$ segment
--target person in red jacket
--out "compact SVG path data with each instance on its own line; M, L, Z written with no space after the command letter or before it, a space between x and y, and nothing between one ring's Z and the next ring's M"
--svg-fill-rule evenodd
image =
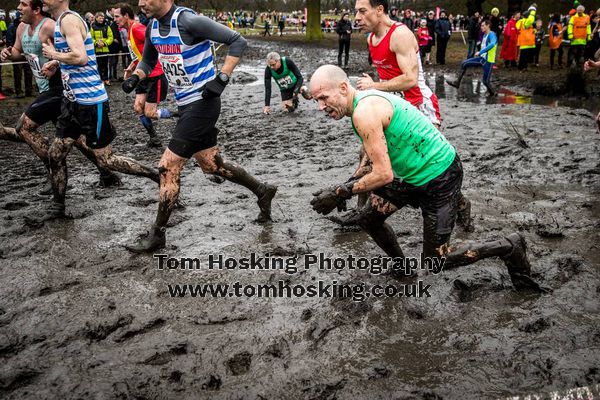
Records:
M516 23L521 17L521 13L518 11L516 11L508 22L504 30L504 39L502 44L500 56L504 61L505 66L507 67L511 66L516 67L517 65L516 59L517 61L518 48L517 44L518 36L518 31L516 28Z

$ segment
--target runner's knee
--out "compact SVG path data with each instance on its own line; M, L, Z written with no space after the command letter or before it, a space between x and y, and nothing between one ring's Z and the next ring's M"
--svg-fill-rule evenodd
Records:
M141 115L144 111L144 109L141 103L135 102L133 108L134 108L134 112L138 115Z

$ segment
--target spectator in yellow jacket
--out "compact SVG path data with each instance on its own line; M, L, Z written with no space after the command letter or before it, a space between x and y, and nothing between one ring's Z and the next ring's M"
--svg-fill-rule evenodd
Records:
M108 78L108 59L109 47L114 40L112 31L109 26L105 22L105 15L101 12L97 12L95 15L95 20L90 29L90 33L93 41L95 50L97 57L97 63L100 76L105 85L110 85Z

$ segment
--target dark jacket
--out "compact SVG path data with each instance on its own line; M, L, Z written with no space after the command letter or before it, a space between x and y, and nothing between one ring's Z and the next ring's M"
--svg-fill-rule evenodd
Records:
M468 40L478 41L480 31L479 18L473 15L469 18L468 23Z
M6 38L6 45L9 46L13 46L15 43L16 39L16 35L17 29L20 23L20 18L16 18L7 28L6 35L5 40Z
M430 40L430 45L433 46L435 46L435 32L436 20L434 19L427 18L427 26L429 33L429 34L432 38L431 42Z
M448 39L450 37L451 33L451 25L448 18L441 18L437 20L435 27L435 33L437 34L438 38L444 39Z
M336 27L336 32L339 36L340 41L341 40L350 40L352 35L347 33L348 31L352 32L352 24L350 20L346 21L342 19L340 19Z
M111 29L113 34L114 39L109 48L110 53L118 53L122 51L123 50L123 46L119 29L117 23L112 19L111 18L109 25L109 29Z

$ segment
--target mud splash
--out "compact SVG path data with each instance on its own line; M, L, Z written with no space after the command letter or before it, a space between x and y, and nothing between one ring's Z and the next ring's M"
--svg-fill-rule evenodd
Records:
M45 181L43 167L25 146L0 142L1 194L0 255L3 259L0 298L0 392L3 398L284 398L338 399L363 398L495 398L566 389L600 383L600 314L599 245L600 185L599 140L589 110L531 104L493 104L459 101L449 91L441 101L445 134L458 149L466 169L464 187L476 217L475 233L456 232L453 241L493 239L519 230L527 239L535 278L554 292L539 297L514 292L502 261L492 260L421 278L433 287L429 299L369 299L356 303L348 299L170 298L167 284L233 282L260 284L284 280L291 284L311 284L317 280L387 284L385 277L350 271L328 272L311 269L290 276L279 272L159 271L151 256L134 256L121 248L151 223L157 204L156 186L146 180L123 176L124 186L114 189L98 189L96 170L75 151L69 158L71 178L66 207L75 218L34 227L27 225L25 216L47 205L50 199L36 195ZM233 85L224 92L220 140L225 157L240 163L261 178L280 186L274 206L274 223L265 226L252 223L257 208L251 194L232 184L215 185L190 163L183 176L182 198L186 207L175 212L167 232L167 253L174 257L203 257L213 253L242 258L252 252L288 255L311 253L376 256L381 252L363 232L341 229L309 208L312 191L346 179L354 170L359 145L347 122L326 119L311 102L302 102L297 113L261 115L264 94L261 85ZM156 165L162 152L145 148L146 135L131 111L132 98L111 87L111 117L120 134L114 143L116 151ZM421 245L421 216L416 210L403 209L390 219L407 256L417 256ZM336 60L333 50L281 47L281 53L289 55L309 74L319 64ZM259 71L267 44L254 42L245 63ZM1 106L1 121L14 124L23 106ZM165 145L175 121L162 121L156 125ZM360 57L351 74L366 70L366 57ZM278 93L271 104L277 109Z

